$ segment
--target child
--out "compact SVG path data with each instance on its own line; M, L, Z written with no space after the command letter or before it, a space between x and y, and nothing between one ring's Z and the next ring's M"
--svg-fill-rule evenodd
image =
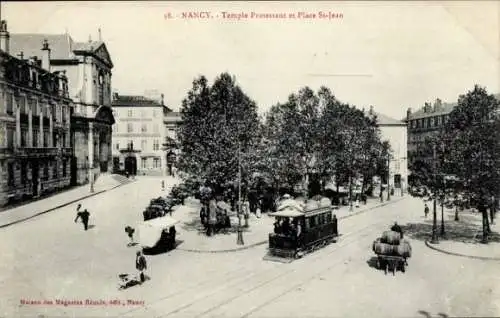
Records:
M133 236L133 235L135 231L136 230L129 226L127 226L126 228L125 226L125 231L128 235L128 236L130 239L130 244L128 245L132 245L134 243Z

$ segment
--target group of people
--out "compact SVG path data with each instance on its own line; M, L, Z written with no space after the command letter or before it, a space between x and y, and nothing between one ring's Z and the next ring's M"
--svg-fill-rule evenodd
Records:
M301 222L297 219L290 220L292 219L288 217L284 218L277 218L277 219L274 224L274 233L276 234L280 234L297 238L302 234L302 226Z

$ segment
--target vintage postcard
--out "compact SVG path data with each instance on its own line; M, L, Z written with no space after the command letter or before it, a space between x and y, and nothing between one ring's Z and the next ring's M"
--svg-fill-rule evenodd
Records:
M497 217L500 195L500 1L169 1L79 2L73 1L3 2L0 10L0 317L500 317L500 229Z

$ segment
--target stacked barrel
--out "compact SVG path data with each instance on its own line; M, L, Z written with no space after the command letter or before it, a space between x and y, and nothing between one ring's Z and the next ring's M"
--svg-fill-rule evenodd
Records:
M407 258L411 257L411 247L408 241L401 238L400 233L393 231L384 231L382 236L373 242L373 246L372 248L375 254L379 255L390 256L398 256L402 257Z

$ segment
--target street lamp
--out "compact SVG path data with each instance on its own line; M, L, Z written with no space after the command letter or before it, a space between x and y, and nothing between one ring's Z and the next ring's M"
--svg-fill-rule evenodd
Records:
M443 191L441 201L441 236L444 236L445 234L444 215L444 203L446 192L446 179L444 175L443 176Z
M387 201L390 201L391 197L390 199L390 154L388 154L387 157L387 170L388 168L387 175Z
M433 208L433 219L432 234L431 243L434 244L440 243L438 242L437 229L437 225L436 196L436 175L437 177L436 170L436 148L434 144L433 146L433 157L434 175L433 179L434 179Z
M237 210L238 218L238 224L237 233L238 231L237 240L237 245L244 245L243 235L242 228L241 220L242 214L241 190L241 156L240 147L240 143L238 140L238 154L237 152L238 160L238 212Z

